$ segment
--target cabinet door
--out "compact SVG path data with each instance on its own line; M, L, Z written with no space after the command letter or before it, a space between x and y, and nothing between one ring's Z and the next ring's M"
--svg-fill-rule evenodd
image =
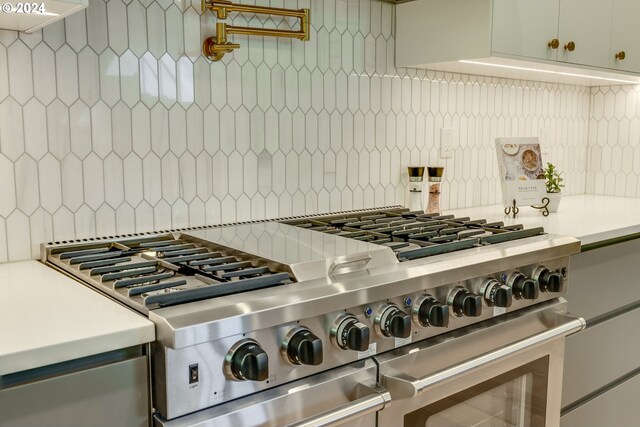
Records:
M549 60L556 60L557 51L549 47L549 42L557 37L558 30L559 0L493 0L492 52L497 53Z
M611 63L610 58L611 25L613 9L613 0L560 0L559 35L560 44L558 56L558 61L608 68ZM568 46L572 42L576 46L572 52Z
M638 427L638 422L637 409L640 392L640 374L637 374L622 383L578 407L563 415L561 419L560 427L599 427L604 426L627 427Z
M637 22L640 15L640 1L636 0L614 0L613 9L611 51L610 55L611 67L622 70L634 72L640 72L640 27ZM617 59L615 55L624 52L624 59Z
M123 426L130 427L149 427L149 407L147 358L142 356L126 360L52 377L46 377L56 368L45 367L27 371L44 375L31 382L0 390L0 427L67 427L74 426L109 427Z

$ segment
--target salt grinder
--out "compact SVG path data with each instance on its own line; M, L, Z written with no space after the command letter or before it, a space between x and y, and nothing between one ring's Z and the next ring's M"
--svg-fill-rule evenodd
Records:
M444 167L427 167L428 177L428 201L427 206L426 213L440 213L440 184L443 175Z
M424 166L408 166L409 184L409 206L408 206L411 211L424 211L423 202L423 184Z

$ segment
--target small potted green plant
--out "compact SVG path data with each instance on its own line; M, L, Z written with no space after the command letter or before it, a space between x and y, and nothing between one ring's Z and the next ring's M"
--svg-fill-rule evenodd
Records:
M562 177L560 172L559 172L554 164L548 162L546 167L543 172L545 180L547 195L549 202L548 208L549 212L557 212L561 198L561 191L564 186Z

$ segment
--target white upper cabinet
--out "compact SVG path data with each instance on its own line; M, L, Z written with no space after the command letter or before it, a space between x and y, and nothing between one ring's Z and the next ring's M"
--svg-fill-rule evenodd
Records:
M640 82L640 27L635 21L640 15L640 0L418 0L396 5L396 66L411 67L463 73L598 86L602 85Z
M493 7L492 51L503 54L548 60L556 60L558 49L551 48L550 45L556 46L554 40L558 40L558 27L559 5L558 0L494 0Z
M29 2L22 0L7 0L3 2L3 10L7 10L10 12L0 12L0 29L21 31L29 33L34 31L81 10L85 9L88 5L88 0L43 0L36 2Z
M560 44L557 60L569 63L608 68L610 64L610 59L613 0L560 0L560 9L558 29Z
M637 23L640 16L640 0L613 0L613 21L611 37L611 48L609 57L611 68L633 72L640 72L640 25Z

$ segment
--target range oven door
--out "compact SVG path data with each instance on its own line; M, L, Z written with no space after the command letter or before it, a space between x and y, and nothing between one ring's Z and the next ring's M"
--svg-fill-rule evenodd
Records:
M429 340L376 357L380 365L380 383L391 393L392 403L379 413L379 427L416 427L420 426L477 427L511 426L516 427L557 427L560 421L563 361L565 337L584 328L584 320L565 314L566 304L561 298L535 308L503 316L466 329Z
M287 384L280 386L188 415L170 420L166 420L156 413L154 420L154 427L246 427L261 426L316 427L325 426L376 427L376 412L385 407L390 400L390 394L376 383L377 368L373 360L367 359Z

